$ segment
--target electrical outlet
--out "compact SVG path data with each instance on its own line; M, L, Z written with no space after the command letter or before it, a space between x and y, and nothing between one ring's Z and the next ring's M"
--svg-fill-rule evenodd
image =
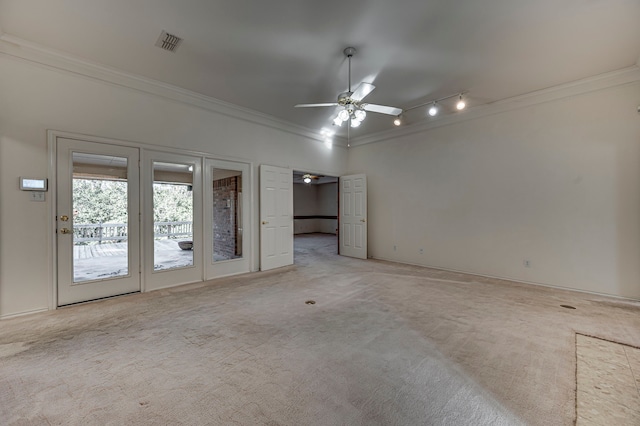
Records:
M523 261L523 266L528 268L531 267L531 263L530 260L526 259L524 260Z
M421 255L424 254L424 250L425 249L421 248L420 247L419 252Z

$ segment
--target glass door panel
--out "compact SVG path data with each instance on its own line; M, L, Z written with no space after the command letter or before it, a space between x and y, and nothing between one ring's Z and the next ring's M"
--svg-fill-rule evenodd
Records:
M211 241L213 253L213 261L221 261L242 258L242 235L243 231L242 214L242 171L214 168L213 173L213 237Z
M194 215L193 202L193 165L153 161L153 204L154 226L154 271L158 271L176 268L190 267L194 265L193 234L193 219Z
M245 163L208 159L206 163L206 173L205 180L208 186L205 196L205 212L207 237L205 246L206 274L207 279L250 271L250 232L251 228L250 217L250 165Z
M72 156L73 240L73 283L79 283L85 281L105 279L129 275L128 251L128 182L127 175L128 159L123 157L74 152Z

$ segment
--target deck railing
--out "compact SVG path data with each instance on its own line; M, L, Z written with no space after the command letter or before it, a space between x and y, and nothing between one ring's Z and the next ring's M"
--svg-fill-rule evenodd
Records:
M159 238L165 237L168 239L176 239L179 237L187 237L191 238L192 234L192 222L183 221L185 222L154 222L154 238L158 239Z
M74 243L89 243L96 242L101 245L104 242L123 242L128 240L128 228L127 224L121 223L98 223L96 224L74 224ZM154 238L159 239L175 239L187 237L191 239L192 233L192 222L183 222L178 221L174 222L154 222Z

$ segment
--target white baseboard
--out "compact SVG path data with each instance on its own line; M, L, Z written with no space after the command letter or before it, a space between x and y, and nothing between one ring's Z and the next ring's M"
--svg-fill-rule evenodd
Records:
M634 298L617 295L597 292L574 288L532 281L526 281L518 278L497 276L484 274L473 272L430 265L419 264L415 263L403 262L397 260L380 257L368 257L371 259L379 260L402 264L427 268L476 276L495 279L503 280L521 284L533 285L561 290L578 292L598 296L614 298L632 301L640 301L640 299L634 299Z

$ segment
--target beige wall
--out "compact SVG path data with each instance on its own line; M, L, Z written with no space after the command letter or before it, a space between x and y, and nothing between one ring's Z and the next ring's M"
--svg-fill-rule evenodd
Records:
M337 183L326 183L322 184L304 185L306 184L294 184L294 216L312 216L316 215L325 216L337 216L338 212L337 201ZM333 219L318 219L296 219L294 222L294 233L297 234L318 232L336 234L337 226L337 220Z
M349 172L367 174L369 195L369 254L373 257L640 299L640 116L636 110L640 102L640 83L636 82L444 126L402 137L351 148L349 155ZM530 261L530 268L523 265L525 259Z
M318 185L311 185L295 183L293 186L294 216L314 215L318 215Z
M27 193L18 190L18 176L46 177L48 172L47 129L91 135L158 146L200 151L212 156L254 162L254 229L258 229L257 222L258 214L257 166L263 164L310 170L338 176L346 170L346 150L336 145L329 151L322 142L278 129L277 123L272 126L258 124L158 96L12 58L0 53L0 317L48 308L51 277L49 270L52 255L47 245L50 202L49 193L45 203L30 202ZM252 254L254 270L258 264L258 238L255 234Z

